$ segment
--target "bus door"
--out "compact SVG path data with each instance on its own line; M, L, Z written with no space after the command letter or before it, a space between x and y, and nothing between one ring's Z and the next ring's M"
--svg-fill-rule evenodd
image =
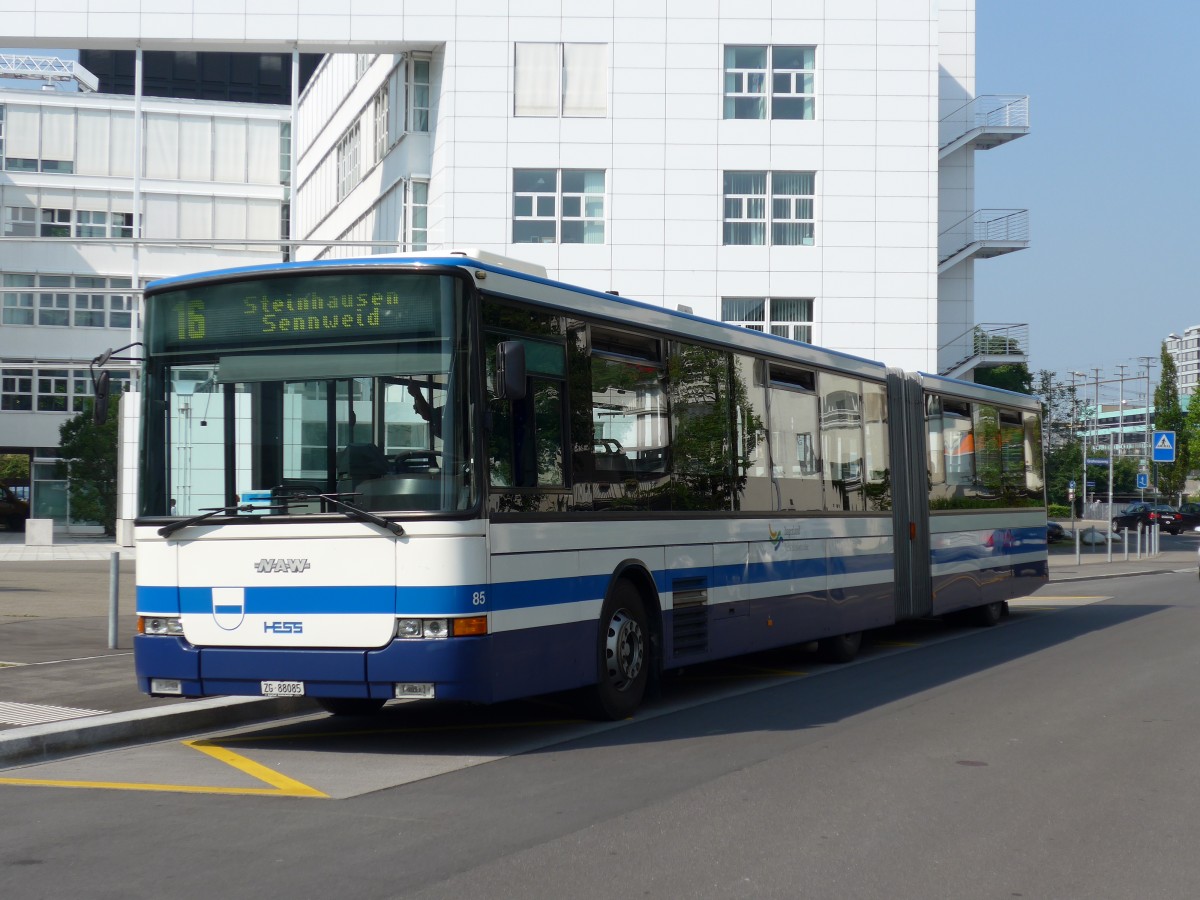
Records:
M888 406L893 438L891 445L893 480L893 518L896 589L895 610L897 621L932 614L932 583L931 574L925 395L919 376L896 369L889 369L887 379Z

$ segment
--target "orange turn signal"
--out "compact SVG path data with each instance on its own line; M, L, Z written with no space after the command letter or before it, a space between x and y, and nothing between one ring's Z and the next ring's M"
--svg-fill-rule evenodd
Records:
M478 636L487 634L487 616L475 616L469 617L452 619L452 632L454 636Z

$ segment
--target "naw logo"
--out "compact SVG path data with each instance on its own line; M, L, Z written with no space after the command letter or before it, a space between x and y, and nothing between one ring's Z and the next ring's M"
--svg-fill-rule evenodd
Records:
M259 573L302 573L311 567L308 559L304 558L293 559L273 558L264 558L255 563L255 570Z

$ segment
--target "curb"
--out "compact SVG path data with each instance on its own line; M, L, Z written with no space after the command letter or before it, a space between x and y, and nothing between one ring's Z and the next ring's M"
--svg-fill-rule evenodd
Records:
M1049 578L1049 583L1083 581L1130 577L1146 575L1152 575L1171 574L1181 572L1190 572L1190 569L1170 569L1140 570L1132 572L1112 572L1053 577Z
M289 715L316 712L312 702L304 699L274 699L217 697L157 708L105 714L7 730L0 733L0 768L17 764L45 762L80 753L114 748L143 741L148 738L167 738L194 732L276 719Z

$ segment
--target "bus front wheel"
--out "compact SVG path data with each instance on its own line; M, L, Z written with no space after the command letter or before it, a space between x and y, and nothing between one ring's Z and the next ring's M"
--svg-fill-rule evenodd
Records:
M592 717L605 720L618 720L630 717L640 704L645 694L651 660L648 627L641 593L630 581L623 579L616 583L603 606L599 623L598 644L598 682L588 693L586 707Z

